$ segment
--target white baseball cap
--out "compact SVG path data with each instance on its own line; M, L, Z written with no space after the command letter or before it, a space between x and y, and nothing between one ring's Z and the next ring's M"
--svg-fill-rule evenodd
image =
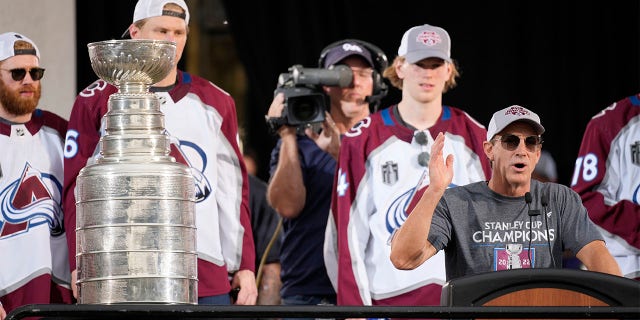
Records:
M541 123L539 116L535 113L519 105L513 105L494 113L490 121L487 131L487 141L489 141L498 133L512 123L518 121L522 121L530 123L535 128L537 135L543 134L545 130Z
M11 57L18 55L34 55L40 59L39 51L37 47L34 42L25 36L15 32L8 32L6 33L0 34L0 61L3 61ZM34 49L15 49L15 41L25 41L31 44Z
M451 40L448 33L442 28L425 24L426 25L416 26L411 28L404 33L398 52L398 56L404 56L407 62L414 63L427 58L436 57L451 62L450 52L451 48Z
M188 8L184 0L139 0L135 7L132 24L138 21L152 17L163 16L172 16L184 19L186 24L188 25L190 17ZM184 11L184 13L177 13L173 11L165 10L162 8L169 3L173 3L181 7ZM122 35L123 38L129 36L128 27Z

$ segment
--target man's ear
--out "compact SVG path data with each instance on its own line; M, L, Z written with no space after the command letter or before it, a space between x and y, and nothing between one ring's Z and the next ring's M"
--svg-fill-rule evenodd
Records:
M129 33L131 38L133 39L138 32L139 32L139 28L134 25L136 24L131 24L128 29L129 29Z
M483 147L485 154L490 161L491 163L494 159L493 158L493 143L490 141L487 141L483 142Z
M537 149L536 156L537 154L534 166L537 165L541 157L542 151L541 153L542 149L541 147L538 148Z
M399 79L404 79L405 75L404 74L404 70L403 66L405 65L405 59L395 59L392 66L394 67L397 75Z

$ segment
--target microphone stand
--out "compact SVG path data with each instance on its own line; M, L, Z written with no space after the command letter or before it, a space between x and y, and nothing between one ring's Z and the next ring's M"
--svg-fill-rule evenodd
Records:
M550 257L551 255L552 264L555 269L556 267L556 263L553 254L550 241L550 237L548 223L547 211L548 213L547 207L549 203L549 197L548 193L543 193L542 197L541 198L541 204L543 208L545 226L547 237L547 241Z
M526 192L525 195L525 202L527 203L528 209L528 213L530 221L529 226L529 239L528 254L530 265L533 270L534 266L531 256L531 243L532 239L531 235L532 229L532 217L540 215L540 210L538 209L531 209L532 196L530 192Z

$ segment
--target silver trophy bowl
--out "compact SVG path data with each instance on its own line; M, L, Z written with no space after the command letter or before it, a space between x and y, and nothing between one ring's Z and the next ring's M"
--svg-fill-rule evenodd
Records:
M107 113L103 117L103 135L98 146L99 152L79 173L76 183L76 256L78 275L78 304L156 303L177 304L197 304L197 265L195 211L195 183L189 167L176 161L170 154L171 140L165 133L164 118L158 97L148 91L149 87L167 76L174 64L176 46L173 42L150 40L112 40L88 44L88 49L93 69L99 77L118 88L118 92L109 97Z
M144 40L132 39L130 40L112 40L99 42L89 43L88 47L91 64L94 71L101 79L119 88L124 85L142 85L147 87L158 82L166 77L175 63L176 46L174 42L157 40Z

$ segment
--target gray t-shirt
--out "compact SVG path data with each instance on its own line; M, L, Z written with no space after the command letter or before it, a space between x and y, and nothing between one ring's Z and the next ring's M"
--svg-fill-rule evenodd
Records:
M532 201L529 207L524 197L507 197L490 190L485 181L447 189L436 208L428 238L437 250L445 249L447 280L463 276L494 271L522 268L550 268L555 266L550 254L550 245L556 268L562 268L562 253L566 248L576 253L584 246L594 240L602 240L602 236L589 218L578 194L566 186L555 183L542 183L532 179L531 188ZM543 193L548 195L548 203L544 208L541 202ZM538 210L542 214L535 216L529 216L529 209Z

